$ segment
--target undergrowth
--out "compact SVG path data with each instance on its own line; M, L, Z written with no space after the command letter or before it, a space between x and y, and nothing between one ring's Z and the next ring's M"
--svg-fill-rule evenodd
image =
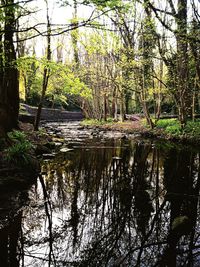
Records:
M5 148L5 155L4 157L5 159L8 163L22 166L28 164L30 160L30 153L33 146L29 140L28 140L26 135L22 132L18 131L14 130L16 131L9 132L8 134L11 144L6 150Z
M174 136L178 136L193 137L200 137L200 120L191 121L187 121L186 125L182 129L180 122L176 119L162 119L157 122L156 129L161 129L167 134Z

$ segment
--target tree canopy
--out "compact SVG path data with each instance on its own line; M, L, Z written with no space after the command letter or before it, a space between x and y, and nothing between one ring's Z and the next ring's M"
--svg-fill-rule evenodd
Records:
M182 127L199 112L200 46L200 25L199 2L195 0L190 1L182 0L149 1L112 0L105 1L97 0L79 1L75 0L54 2L49 0L39 1L24 1L2 0L0 8L0 70L1 74L0 87L0 115L1 133L5 132L17 126L17 122L19 110L19 98L29 104L54 107L73 108L78 105L88 117L107 120L108 115L123 121L126 113L143 113L152 129L163 112L177 115Z

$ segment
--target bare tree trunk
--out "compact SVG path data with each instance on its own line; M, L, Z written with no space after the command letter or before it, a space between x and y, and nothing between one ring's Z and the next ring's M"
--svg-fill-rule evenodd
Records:
M112 98L112 118L115 120L117 120L117 94L116 90L117 92L116 88L114 88Z
M42 92L39 105L38 104L38 108L35 121L34 128L36 130L38 130L39 125L40 121L43 104L47 88L48 84L49 77L50 75L50 71L49 67L45 66L43 76ZM47 60L50 61L51 59L51 29L49 13L48 2L49 1L45 0L46 4L46 9L47 27Z
M155 123L160 119L161 111L162 94L163 86L162 80L163 78L163 60L161 60L160 63L159 77L159 81L158 92L156 98L156 112L155 117L156 121Z
M103 113L103 118L106 123L107 119L107 97L105 93L104 94L103 100L104 104Z
M124 98L124 93L122 87L120 90L120 121L123 122L124 122L125 117L125 113Z

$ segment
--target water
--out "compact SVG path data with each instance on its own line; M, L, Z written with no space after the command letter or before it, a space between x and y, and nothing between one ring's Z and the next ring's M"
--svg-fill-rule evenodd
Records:
M9 266L70 266L109 266L200 266L200 222L199 218L200 162L199 150L190 147L178 146L167 143L139 140L117 136L117 138L111 138L101 133L101 137L95 136L89 131L84 133L78 142L73 145L72 150L65 153L58 153L55 158L42 163L42 174L38 179L37 184L32 186L29 191L8 193L2 194L0 216L1 227L0 234L0 266L4 267ZM72 126L73 136L72 141L77 140L77 132ZM57 127L58 131L66 131L66 127L62 126Z

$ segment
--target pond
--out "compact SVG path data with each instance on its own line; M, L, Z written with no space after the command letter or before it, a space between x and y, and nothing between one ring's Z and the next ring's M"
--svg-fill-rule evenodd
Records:
M85 135L76 143L77 138L75 134L71 138L74 142L69 151L56 154L55 158L42 161L42 171L37 183L28 190L12 192L2 192L0 199L0 221L1 225L0 236L0 266L60 266L95 266L103 267L128 266L200 266L200 211L199 202L200 180L200 158L199 149L171 144L166 142L147 140L141 140L132 136L111 137L103 136ZM66 129L66 124L62 129Z

